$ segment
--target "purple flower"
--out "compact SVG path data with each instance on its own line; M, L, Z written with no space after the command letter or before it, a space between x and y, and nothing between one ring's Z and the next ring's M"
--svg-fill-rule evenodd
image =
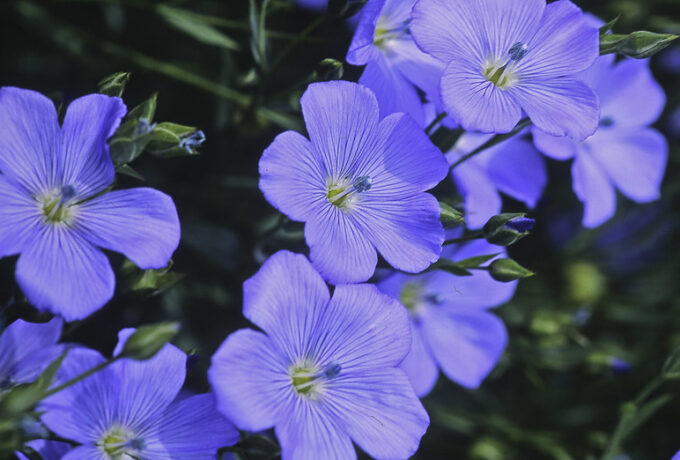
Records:
M501 283L493 280L487 272L476 271L470 277L458 277L443 271L437 270L421 275L408 275L396 272L389 275L378 284L379 289L402 303L410 313L413 342L409 353L401 364L401 368L406 372L418 396L422 397L429 393L436 383L439 367L449 379L468 388L477 388L499 360L507 344L507 331L502 321L486 309L505 303L513 296L517 282ZM505 254L505 250L481 240L477 240L462 246L447 246L441 256L456 261L481 255Z
M115 172L106 140L114 133L127 110L121 99L95 94L79 98L69 105L61 128L54 106L50 100L36 92L4 86L0 91L0 258L20 254L16 268L16 279L30 302L39 309L59 314L69 321L84 318L104 305L113 295L115 280L109 261L100 248L122 253L142 268L160 268L166 265L179 242L179 222L174 204L169 197L153 189L141 188L104 193L113 181Z
M665 138L657 131L648 127L660 117L666 100L662 89L654 79L647 61L625 60L616 64L614 55L600 57L593 66L580 77L594 88L600 99L602 110L599 128L595 134L583 142L577 142L566 139L553 137L534 129L534 144L546 155L559 160L574 159L572 167L573 187L576 194L584 204L583 226L595 228L612 217L616 210L616 189L635 202L648 202L658 199L667 160L668 147Z
M451 176L464 200L466 221L469 228L474 229L482 228L489 218L501 212L502 202L499 191L525 203L530 209L535 207L547 182L547 173L544 160L528 140L513 138L478 154L458 165L452 169ZM468 153L487 142L492 136L488 134L472 133L464 133L454 147L446 156L451 165Z
M404 114L393 114L380 121L377 101L371 91L354 83L338 81L310 85L301 100L302 110L311 141L296 132L288 131L279 135L265 151L259 163L260 188L270 203L293 220L305 222L305 237L310 249L310 258L316 269L332 284L366 281L374 272L377 261L376 248L393 267L408 272L420 272L438 259L444 234L439 218L440 208L436 199L425 191L433 187L446 176L448 169L445 158L410 117Z
M50 441L39 439L26 443L26 445L38 453L43 460L59 460L63 458L68 458L64 456L71 450L72 446L68 443L56 441ZM19 460L30 460L25 455L20 452L15 452Z
M61 336L62 320L55 318L47 323L31 323L18 319L8 326L0 335L0 391L15 385L34 381L42 371L62 353L63 347L56 344Z
M382 294L372 285L342 285L335 287L332 299L323 280L304 256L282 251L272 256L253 277L244 283L244 315L266 333L243 329L231 334L213 356L209 379L217 396L218 408L242 429L255 432L274 427L282 448L282 460L356 459L352 440L371 456L380 459L407 458L414 454L429 423L428 416L412 389L405 374L397 367L408 352L411 339L406 311L397 302Z
M422 52L416 45L409 31L412 10L415 0L369 0L362 10L358 26L347 55L347 61L354 65L366 65L359 82L374 92L380 106L381 118L393 113L400 112L409 113L419 125L426 125L426 116L418 89L422 90L432 102L440 103L439 84L445 64Z
M169 460L173 459L200 460L214 459L219 448L233 444L239 439L239 433L233 425L217 412L213 394L203 394L177 400L186 375L186 355L173 345L166 345L157 355L146 361L120 360L80 382L61 391L43 401L39 409L45 412L41 420L52 431L61 437L81 444L66 455L63 460L109 460L123 458L137 458L147 460ZM79 348L70 351L57 374L57 381L63 382L79 375L104 361L104 357L94 350ZM127 338L133 333L134 329L124 329L119 334L119 342L113 355L120 353Z
M678 451L671 460L680 460L680 451Z
M451 115L467 130L487 132L510 132L525 112L537 127L551 134L584 139L597 129L598 103L593 91L573 75L589 67L599 54L599 31L587 23L581 10L567 0L559 0L546 6L545 0L418 0L413 10L410 29L417 44L426 52L447 64L441 80L442 98Z

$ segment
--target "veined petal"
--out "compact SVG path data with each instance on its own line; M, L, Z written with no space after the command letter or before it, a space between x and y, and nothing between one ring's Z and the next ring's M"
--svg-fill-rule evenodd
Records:
M441 77L446 66L444 62L438 60L418 48L410 35L407 35L391 43L388 52L388 57L393 66L409 81L424 92L429 100L437 103L441 100L440 89L440 85Z
M328 400L335 415L340 417L345 426L345 430L362 449L372 457L380 459L408 458L414 454L418 448L421 438L429 425L429 417L414 392L408 379L402 370L395 368L356 372L334 379L329 386Z
M521 112L520 105L509 95L509 91L502 90L496 86L483 75L480 69L466 61L454 60L445 69L441 83L441 90L443 101L452 116L460 122L464 129L489 133L493 132L500 133L510 132L521 119Z
M96 246L122 253L142 269L161 268L166 266L179 243L180 235L180 228L178 216L173 200L168 196L156 190L148 188L135 188L126 190L119 190L103 194L80 205L76 222L78 231Z
M412 321L412 342L410 351L401 363L400 367L406 374L417 396L421 398L427 395L432 389L436 383L439 372L438 367L423 337L424 332L418 322Z
M62 320L58 318L54 318L46 323L31 323L19 319L7 326L0 336L0 375L6 378L10 378L14 383L24 383L29 382L36 378L44 368L60 355L62 348L55 345L61 336Z
M155 460L202 460L215 457L219 448L235 444L241 436L235 426L217 411L213 394L202 394L193 396L174 402L162 416L156 419L151 436L145 438L147 446L144 450L144 455Z
M75 448L62 457L61 456L61 460L108 460L108 456L100 449L94 446L89 445L87 446L80 446Z
M306 319L325 309L330 299L328 288L319 274L312 267L306 257L286 251L279 251L268 259L256 274L245 282L243 287L244 299L244 316L264 330L278 346L280 350L286 352L290 359L305 355L307 351L306 337L315 326L307 323ZM281 321L286 321L286 327L282 327ZM301 328L303 324L310 329Z
M590 67L599 55L599 33L598 28L588 23L582 11L569 0L558 0L546 6L540 26L533 37L527 42L528 53L519 63L517 70L521 78L538 79L547 79L553 77L561 77L574 74Z
M74 100L68 107L62 128L63 142L59 157L59 161L63 184L73 186L78 196L84 198L89 197L106 188L113 180L115 173L114 166L110 156L107 140L114 134L127 110L121 98L107 96L100 94L92 94Z
M417 90L383 55L380 55L366 65L361 77L359 83L373 91L377 99L380 109L380 119L384 118L391 114L399 112L407 113L413 117L420 125L424 125L424 115L422 102Z
M522 139L513 139L501 144L497 149L490 153L485 169L491 181L493 181L502 192L524 203L530 208L535 207L542 194L543 190L547 183L547 170L543 159L530 142Z
M43 192L58 184L58 169L56 153L61 138L56 110L51 100L39 93L29 90L11 87L2 87L0 91L0 125L2 130L0 134L0 171L11 181L21 186L31 194Z
M637 202L648 202L660 198L660 189L666 167L668 152L668 144L664 136L657 131L649 128L637 130L621 129L598 132L587 141L588 150L604 170L611 180L621 192L629 198Z
M87 241L79 234L71 229L57 225L44 225L31 241L33 243L22 251L16 267L16 280L31 303L40 310L46 310L61 316L67 321L71 321L85 318L108 302L114 294L115 278L109 262L105 254Z
M440 207L438 201L430 194L421 192L408 196L404 196L392 202L369 196L352 216L362 232L389 263L397 269L412 273L420 272L439 259L444 238L444 230L440 220Z
M467 310L461 307L454 310L441 311L436 309L427 309L421 316L422 326L425 339L445 375L452 380L468 388L477 388L499 360L507 343L507 332L502 321L492 314L475 309Z
M373 186L367 193L371 200L379 198L394 199L433 188L446 177L449 168L445 157L426 135L421 127L409 116L405 114L393 114L381 121L379 126L378 137L384 139L383 162L377 164L373 170L367 173L373 178Z
M0 258L20 253L31 239L38 232L41 221L40 211L37 203L22 186L12 182L6 175L0 173Z
M379 108L376 98L370 90L360 85L344 81L311 84L301 98L302 111L312 144L323 160L326 173L336 179L352 171L356 162L361 162L372 155L378 141L374 133L379 120Z
M45 412L41 418L44 424L53 432L64 438L85 444L95 443L108 427L117 413L118 396L117 387L120 377L108 368L98 372L75 384L62 390L47 398L39 405L38 409ZM105 361L102 355L95 351L84 348L73 348L69 352L59 369L55 380L55 385L63 383L82 374Z
M314 321L315 327L307 332L309 342L314 345L310 350L323 365L333 361L342 367L340 375L383 366L396 366L403 360L409 350L411 342L410 326L406 309L395 300L380 292L374 285L341 285L336 287L331 301L325 310L318 310L315 317L308 320Z
M596 96L591 89L582 82L570 77L547 80L523 80L507 91L521 106L538 128L549 134L557 136L567 136L576 140L584 140L596 131L599 121L599 104Z
M366 281L373 275L377 262L376 250L365 233L360 229L353 216L345 213L329 203L320 209L319 215L312 218L305 225L305 238L310 248L310 259L316 270L328 281L332 284L353 283Z
M267 199L272 205L292 219L298 221L305 221L319 203L325 201L327 174L321 157L307 139L298 133L292 131L288 131L279 135L264 152L259 162L260 188Z
M616 193L613 185L600 166L594 159L589 152L585 151L577 155L572 167L573 185L574 191L578 197L584 204L584 210L583 225L587 227L596 227L608 220L615 214L616 208Z
M369 0L362 8L358 24L346 57L347 62L353 65L363 65L373 60L378 56L380 52L374 45L376 27L378 20L386 0Z
M248 329L242 329L233 333L226 339L213 356L211 366L208 372L208 377L216 397L217 409L236 424L241 429L252 431L262 431L272 427L281 419L280 414L287 405L287 401L295 395L288 372L286 360L278 352L274 343L264 334ZM285 315L279 318L285 321ZM290 335L298 333L293 330Z
M356 453L350 439L334 415L310 402L302 399L298 404L294 404L286 417L282 419L282 423L276 426L276 434L282 448L282 460L351 460L356 459Z

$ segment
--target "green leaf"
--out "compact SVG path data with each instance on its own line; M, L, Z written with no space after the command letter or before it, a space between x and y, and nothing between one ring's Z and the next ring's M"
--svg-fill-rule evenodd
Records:
M664 406L672 399L671 395L662 395L638 407L632 403L628 403L623 406L620 427L620 439L624 440L629 437L650 418L659 410Z
M443 225L448 227L453 226L458 226L464 224L464 218L462 213L454 208L445 203L440 201L439 202L441 210L440 218Z
M117 173L128 176L141 181L145 180L143 176L133 168L127 164L122 164L115 167Z
M154 118L157 105L157 93L154 93L152 96L142 103L133 108L127 115L127 119L146 119L150 124Z
M339 80L341 79L344 73L344 68L342 62L335 59L330 58L326 58L320 62L315 71L314 76L314 80L322 82L326 81Z
M126 288L131 291L144 295L156 295L171 287L185 277L184 274L171 271L172 265L172 261L165 267L161 269L149 269L145 270L139 269L131 260L126 260L122 265L120 273Z
M262 6L260 10L257 4L257 0L249 0L249 22L251 33L250 47L253 58L260 68L265 69L269 68L267 56L267 39L265 26L266 22L266 17L269 0L262 0Z
M489 266L489 272L493 279L502 282L509 282L524 278L530 277L535 274L522 266L512 259L505 258L503 259L495 259Z
M214 27L202 21L202 16L196 15L189 11L168 6L162 4L157 6L156 11L172 26L202 43L236 51L240 50L240 45L235 41Z
M447 259L441 259L438 261L429 268L429 270L442 270L452 274L456 276L472 276L473 274L468 270L464 267L457 263Z
M119 72L102 79L98 84L98 92L110 96L121 97L124 91L126 85L130 78L131 74L127 72Z
M32 409L44 396L46 392L52 384L54 378L69 350L67 348L57 359L50 363L34 382L19 385L13 388L9 393L5 394L0 402L0 413L7 414L18 414Z
M149 359L164 347L168 342L174 338L179 331L180 327L179 322L163 322L152 325L149 325L140 327L129 337L124 346L120 356L124 358L128 358L141 361Z
M483 255L471 257L457 262L458 265L466 269L471 268L475 268L479 267L483 264L491 260L495 257L499 255L498 253L495 254Z
M620 14L617 16L612 20L600 27L599 31L601 35L608 34L606 33L610 32L619 20L621 16Z
M153 126L147 119L130 119L123 122L112 138L108 141L113 162L117 166L131 162L141 155L151 139Z
M680 378L680 346L678 346L667 359L664 364L662 370L662 374L663 378L668 379L675 379Z

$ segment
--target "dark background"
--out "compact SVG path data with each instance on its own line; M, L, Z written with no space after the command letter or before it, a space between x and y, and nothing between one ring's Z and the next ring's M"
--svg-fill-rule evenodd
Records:
M179 283L155 295L131 291L125 277L119 273L115 300L86 320L66 326L64 339L111 353L119 329L167 319L181 320L184 328L175 343L198 357L187 384L195 391L207 391L206 372L212 353L230 332L248 325L241 315L241 283L255 272L265 256L283 247L303 252L305 247L295 223L285 227L287 238L267 236L278 216L257 189L257 163L264 148L284 129L302 125L296 102L323 58L343 60L352 32L342 18L302 10L285 0L271 0L266 20L267 48L264 60L252 57L248 0L193 0L160 2L128 0L87 1L1 0L0 5L0 84L36 89L65 107L75 97L96 91L99 79L123 69L133 74L123 98L130 109L156 92L160 93L156 119L197 126L208 136L199 156L165 159L144 155L132 165L146 178L145 183L174 197L182 223L183 239L174 259L173 271L187 275ZM666 89L669 105L658 125L672 144L662 201L641 207L620 197L618 217L595 232L580 229L581 207L571 190L570 164L549 161L550 183L534 216L538 222L535 233L511 248L511 255L538 275L521 283L514 301L497 310L509 326L511 342L502 362L478 391L467 391L441 377L434 392L423 400L433 420L417 458L500 459L600 459L621 413L621 407L658 376L665 359L680 342L680 230L678 226L680 139L680 115L674 125L672 113L680 104L680 47L676 45L653 59L654 72ZM680 382L667 380L651 397L667 395L672 399L648 418L639 413L633 417L640 426L626 437L621 458L668 460L680 447ZM680 0L596 0L575 2L607 21L621 13L615 32L626 33L639 29L680 33ZM158 12L161 3L214 17L216 27L239 44L240 51L204 44L172 27ZM17 318L39 319L13 282L14 258L0 260L0 302L3 323ZM223 86L252 98L245 106L223 97ZM361 70L345 66L345 79L356 80ZM119 187L141 186L135 179L119 177ZM112 253L111 259L117 271L124 259ZM316 26L306 38L296 39L310 24ZM507 201L507 211L523 210L518 203Z

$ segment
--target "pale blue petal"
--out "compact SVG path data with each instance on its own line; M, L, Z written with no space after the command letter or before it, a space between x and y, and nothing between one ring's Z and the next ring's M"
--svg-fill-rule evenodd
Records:
M61 460L108 460L108 456L104 452L98 448L94 446L81 446L77 447L66 454Z
M80 233L96 246L122 253L142 269L158 269L166 266L179 243L180 235L179 219L173 200L168 196L156 190L148 188L135 188L106 193L84 203L79 207L76 226Z
M54 318L46 323L31 323L18 319L4 329L0 337L0 375L4 378L8 378L14 383L26 383L34 380L44 368L57 358L62 351L62 347L55 346L61 336L62 322L60 318Z
M374 45L375 30L378 19L385 4L385 0L369 0L362 8L356 30L348 51L346 58L347 62L353 65L363 65L373 60L378 56L380 52Z
M495 184L490 179L483 167L473 161L468 160L455 167L451 174L460 194L464 197L465 219L467 224L470 229L480 229L493 216L500 213L502 205L502 201Z
M584 210L583 225L587 227L596 227L608 220L615 214L616 208L616 193L614 187L600 165L596 162L589 152L585 151L577 156L572 166L573 186L575 192L578 197L584 204Z
M67 321L83 319L100 308L112 298L114 290L115 280L109 261L102 251L98 249L73 230L57 225L43 227L40 233L35 235L31 245L22 252L16 267L16 280L31 303L40 310L48 311L61 316Z
M26 443L26 445L36 451L41 456L43 460L58 460L62 459L64 455L72 449L72 446L68 443L56 441L50 441L39 439ZM20 460L30 460L25 456L19 452L14 452Z
M425 332L422 328L419 320L412 320L412 343L410 351L404 360L401 362L400 367L406 374L417 396L421 398L427 395L433 388L437 381L439 372L438 367L431 352L428 347L423 336Z
M551 158L558 160L567 160L573 158L579 152L579 143L567 137L559 137L553 136L544 132L539 129L533 128L532 133L534 144L541 152Z
M30 243L32 238L39 230L42 220L37 203L22 186L11 182L5 175L0 174L0 258L18 254Z
M100 94L92 94L75 100L68 106L62 129L63 141L59 155L59 164L62 176L62 184L74 187L78 196L83 198L91 196L99 192L111 184L115 174L114 166L110 156L107 140L114 134L127 111L126 107L120 98L107 96Z

